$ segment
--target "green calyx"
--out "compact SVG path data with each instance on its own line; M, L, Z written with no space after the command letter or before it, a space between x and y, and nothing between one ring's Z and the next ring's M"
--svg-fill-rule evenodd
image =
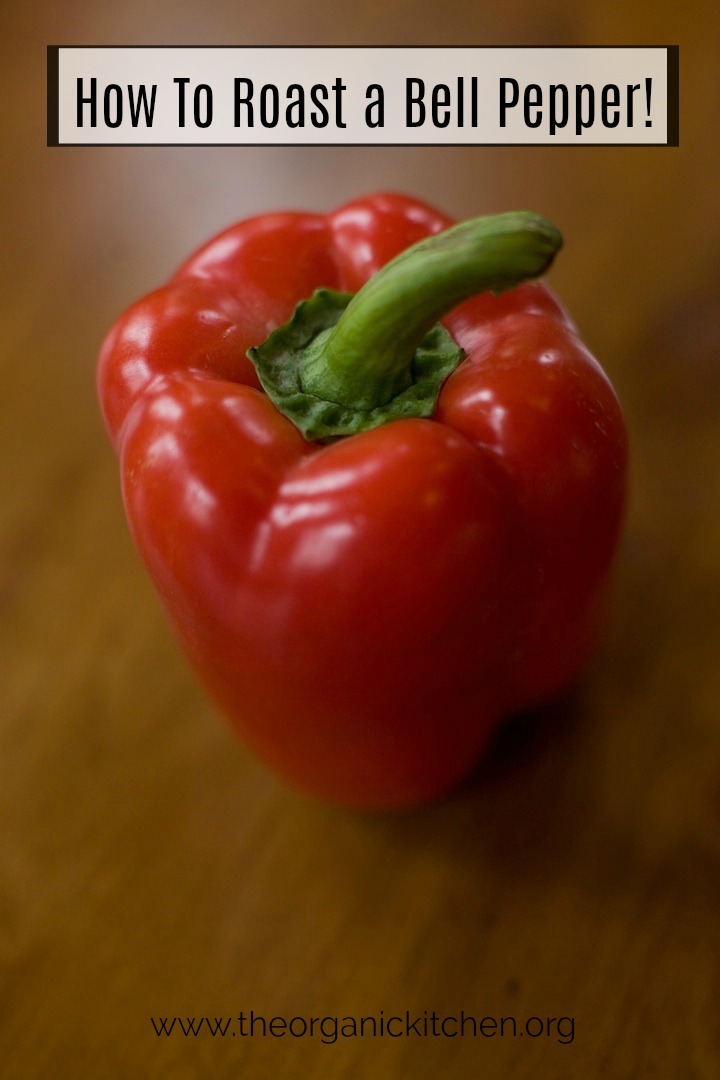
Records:
M425 335L413 353L407 372L407 386L375 405L349 405L332 398L336 392L339 398L341 391L331 386L325 392L328 396L310 391L304 375L314 360L317 365L323 363L323 349L353 299L352 295L329 290L317 290L309 299L300 303L290 321L273 332L262 345L249 351L248 355L254 363L263 387L278 409L291 419L307 440L321 440L358 433L400 417L429 416L433 411L441 383L462 359L463 353L444 328L438 325ZM330 368L327 377L330 384L333 376Z
M437 321L464 300L484 290L499 293L544 273L563 242L557 229L543 217L524 211L469 220L428 238L407 249L378 272L354 296L323 289L298 305L290 321L270 334L263 344L248 351L266 393L308 440L323 440L357 433L403 417L427 417L433 414L441 385L464 356L447 331Z

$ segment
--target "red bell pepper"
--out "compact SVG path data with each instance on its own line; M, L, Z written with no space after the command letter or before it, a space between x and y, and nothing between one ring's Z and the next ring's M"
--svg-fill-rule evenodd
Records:
M124 502L134 538L181 643L202 681L251 746L280 773L310 793L350 805L387 808L421 802L447 791L466 775L504 716L546 701L578 678L596 645L625 498L626 432L616 394L557 300L535 278L546 270L561 241L556 229L534 214L507 214L455 226L438 212L402 196L381 194L353 202L330 214L277 213L242 221L200 248L166 285L133 305L112 328L100 353L99 388L106 425L121 459Z

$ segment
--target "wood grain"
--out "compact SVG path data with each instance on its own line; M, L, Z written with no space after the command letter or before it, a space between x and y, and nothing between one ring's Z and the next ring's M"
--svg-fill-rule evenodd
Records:
M259 7L127 4L120 10L76 0L53 10L35 2L3 13L3 119L0 432L0 821L0 1057L4 1078L150 1077L353 1078L458 1077L710 1080L720 1075L720 475L720 245L717 47L720 17L711 3L587 6L566 0L538 7L522 0L486 9L391 0L328 11L326 5ZM559 221L567 242L552 278L622 395L632 436L632 496L608 633L592 673L569 699L510 725L466 788L440 805L395 817L354 815L320 806L285 788L247 755L198 689L175 647L127 534L114 462L99 419L94 390L94 361L104 332L123 306L161 281L193 246L234 219L277 207L322 209L374 188L405 189L459 216L529 206ZM89 150L45 148L45 44L261 44L681 44L681 148L677 149ZM266 1017L442 1015L574 1017L574 1037L350 1038L155 1036L150 1017L234 1017L252 1011Z

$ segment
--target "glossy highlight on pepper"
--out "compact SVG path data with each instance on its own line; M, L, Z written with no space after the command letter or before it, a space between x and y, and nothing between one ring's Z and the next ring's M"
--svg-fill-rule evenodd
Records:
M443 315L442 326L463 357L442 381L429 413L396 418L330 441L307 438L266 394L247 352L259 348L317 289L353 294L410 246L452 229L452 221L423 204L400 195L378 193L327 214L276 213L241 221L204 246L165 285L131 307L110 330L100 354L99 389L105 422L121 461L124 502L133 536L181 644L205 686L250 746L293 784L330 801L366 808L400 807L432 799L452 789L468 772L505 716L553 697L579 677L597 645L625 499L626 431L616 394L562 307L543 283L505 284L498 295L490 285ZM362 349L362 330L353 332L353 348Z

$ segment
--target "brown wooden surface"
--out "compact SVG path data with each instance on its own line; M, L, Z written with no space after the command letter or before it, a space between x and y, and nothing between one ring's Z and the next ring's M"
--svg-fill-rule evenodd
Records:
M158 3L26 5L3 9L0 351L0 746L0 1071L3 1077L455 1078L713 1078L720 1075L720 498L720 283L718 6L706 0L648 5L513 2L501 5L370 3L361 6ZM160 281L196 243L236 218L277 207L322 209L376 187L405 189L460 216L523 206L556 219L567 239L553 279L620 391L632 432L633 490L610 627L593 671L573 698L511 729L468 788L442 805L401 816L361 817L320 806L283 787L244 751L200 692L173 645L126 531L114 462L99 419L94 390L94 358L106 328L125 305ZM681 147L677 149L259 150L226 149L46 149L44 53L47 43L74 44L681 44ZM572 1044L552 1038L356 1038L324 1046L317 1038L155 1037L150 1017L234 1016L251 1010L269 1016L455 1013L576 1018Z

